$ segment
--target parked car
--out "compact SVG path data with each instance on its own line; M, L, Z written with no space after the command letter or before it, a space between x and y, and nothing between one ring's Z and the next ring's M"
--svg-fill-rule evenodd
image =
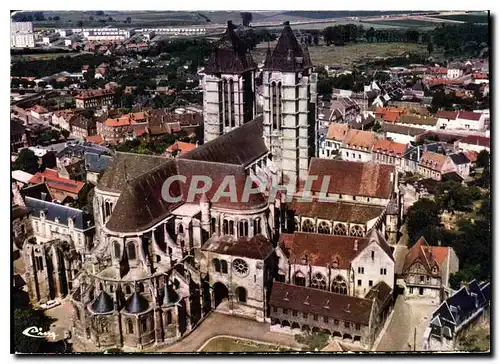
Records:
M44 304L40 305L40 306L42 310L46 310L59 306L61 303L57 301L53 300L49 300Z

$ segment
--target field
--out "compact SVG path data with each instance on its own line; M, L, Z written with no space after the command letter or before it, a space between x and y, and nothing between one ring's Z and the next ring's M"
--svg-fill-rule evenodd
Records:
M488 14L486 13L476 13L474 14L458 14L452 15L432 16L432 19L433 18L458 21L471 22L478 24L487 24L488 22Z
M382 57L399 56L407 52L427 54L426 45L410 43L360 43L358 44L349 44L342 47L328 46L313 46L309 47L310 56L314 65L324 65L350 67L355 64L360 63L367 59L373 59L377 57ZM267 44L261 43L258 47L252 51L252 55L255 61L259 62L264 60L267 48ZM270 45L272 50L274 43L273 41Z
M201 351L202 352L240 352L238 353L247 352L270 352L289 351L289 349L285 348L275 345L269 345L258 343L248 340L237 339L228 337L217 337L217 338L209 340L205 345Z
M376 25L380 27L383 26L395 27L400 28L410 28L429 29L433 29L440 25L438 22L429 21L413 19L403 19L399 20L390 20L365 22L361 23L366 27L370 27Z

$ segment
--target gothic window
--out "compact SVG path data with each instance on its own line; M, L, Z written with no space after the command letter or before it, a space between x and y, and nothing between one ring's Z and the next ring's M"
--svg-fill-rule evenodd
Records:
M327 289L326 278L325 276L320 273L316 273L312 278L312 280L311 287L320 289L325 290Z
M336 224L334 228L334 235L347 235L347 229L345 225L343 224Z
M231 79L229 82L230 85L229 90L229 106L230 110L229 111L230 115L230 119L231 127L235 127L235 121L234 102L234 81Z
M220 261L221 265L221 271L223 274L227 274L228 272L228 266L226 261L224 260L222 260Z
M279 105L278 102L277 87L276 82L272 82L271 85L271 100L272 120L272 130L276 130L277 129L278 119L278 109Z
M228 235L229 233L229 225L228 220L224 219L223 222L223 233L224 235Z
M240 236L248 236L248 221L244 220L243 220L239 222Z
M214 233L216 229L216 220L213 216L211 219L211 233Z
M39 256L37 256L35 260L36 264L36 268L39 272L40 271L44 269L43 266L43 258Z
M178 234L182 235L184 232L184 228L182 224L179 224L178 227Z
M358 225L353 225L350 229L350 235L353 236L359 237L363 237L364 233L364 230L362 226Z
M100 321L99 325L100 329L100 332L103 333L107 333L108 331L108 324L107 322L103 317Z
M318 233L323 234L331 234L331 232L329 224L325 221L321 221L318 226Z
M131 294L131 288L128 284L127 286L126 284L125 289L126 294Z
M243 277L247 275L249 271L249 269L248 265L244 260L240 259L235 259L233 262L233 268L238 275Z
M342 276L338 275L334 280L332 284L332 291L335 293L337 293L345 295L347 294L347 284L345 280Z
M140 283L138 283L139 292L142 292L140 293L144 292L144 285L141 281Z
M217 259L213 259L213 262L214 268L216 272L220 272L221 270L220 261Z
M26 232L25 225L23 224L21 224L21 233L23 236Z
M166 314L166 319L167 325L170 325L172 322L172 315L171 311L167 311Z
M113 244L114 248L114 252L115 258L119 258L120 256L120 245L119 243L115 241Z
M254 221L254 235L261 234L261 220L260 218L256 218Z
M134 334L134 327L133 322L132 320L128 320L127 323L128 333L130 334Z
M142 332L146 332L148 330L147 326L147 322L146 319L145 319L141 320L141 322Z
M239 302L246 303L247 298L247 294L246 289L242 287L238 287L236 290L236 294Z
M229 234L231 235L235 235L234 228L234 221L230 220L229 223Z
M297 272L294 277L294 284L296 285L305 287L306 283L306 281L305 277L301 272Z
M128 251L128 255L129 259L134 260L136 259L136 250L135 245L133 241L129 241L127 244Z
M228 86L227 79L222 80L223 88L223 97L221 101L223 101L224 119L224 123L225 127L229 127L229 109L228 90Z
M312 221L309 219L305 219L302 225L302 231L305 232L314 232L315 229L313 221Z

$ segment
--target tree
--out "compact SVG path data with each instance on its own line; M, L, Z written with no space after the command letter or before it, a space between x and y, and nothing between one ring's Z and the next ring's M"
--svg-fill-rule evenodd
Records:
M315 33L313 36L313 42L315 46L316 44L316 47L319 43L319 35Z
M251 21L252 23L253 16L251 12L241 12L240 14L242 21L243 25L246 26L250 26Z
M427 46L427 50L429 55L430 56L434 50L434 47L432 43L430 41Z
M130 16L126 18L126 22L130 24L132 20L132 19Z
M77 23L77 27L79 28L83 28L83 26L84 22L81 20L80 19Z
M488 151L486 150L482 150L478 155L477 157L476 166L480 168L484 168L489 167L490 163L490 155Z
M408 209L407 216L407 228L410 245L415 244L418 239L427 232L430 233L428 227L436 227L440 224L440 219L439 215L440 211L439 205L435 201L425 198L419 200ZM425 237L428 238L429 234Z
M372 129L374 132L378 132L381 128L380 122L377 120L376 120Z
M59 21L60 19L60 17L58 16L54 16L53 19L55 21Z
M295 335L295 339L298 343L303 344L307 346L308 350L313 351L318 351L324 348L328 344L329 335L325 333L307 333L303 335Z
M49 151L43 156L42 157L41 169L43 170L46 168L53 168L57 166L57 159L56 155L53 151Z
M92 22L94 21L94 17L93 16L89 16L89 21Z
M62 130L61 131L62 136L66 139L69 137L70 133L68 130L64 129Z
M113 19L110 15L107 20L110 22L113 22Z
M42 338L35 338L24 335L23 331L31 327L41 328L44 332L49 330L51 320L44 315L42 311L37 311L30 308L28 309L21 309L19 308L14 310L14 351L20 353L41 353L45 351L43 348L47 341Z
M34 152L29 149L24 149L20 151L20 152L17 158L13 164L13 170L21 170L31 174L35 174L38 170L38 159L34 153Z
M374 41L375 33L375 29L372 27L370 27L367 31L366 33L366 37L369 42L373 42Z

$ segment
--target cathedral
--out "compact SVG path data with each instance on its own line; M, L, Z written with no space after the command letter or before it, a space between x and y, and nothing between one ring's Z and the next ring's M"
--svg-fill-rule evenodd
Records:
M316 77L307 48L300 45L287 21L274 50L268 49L262 71L264 101L262 113L257 113L256 90L257 65L238 37L229 21L227 29L207 64L203 81L204 103L204 144L174 159L117 152L95 187L92 217L48 201L28 203L35 236L25 242L23 249L31 300L39 304L58 297L68 297L73 307L73 340L75 348L85 351L88 344L100 350L116 347L134 350L172 344L196 328L203 318L213 310L269 323L277 330L309 329L312 324L296 323L285 312L289 293L305 298L301 310L313 309L307 302L320 289L328 302L319 314L326 315L322 322L334 325L346 311L334 305L337 300L350 307L363 307L362 314L348 319L353 322L352 331L333 330L328 325L320 327L333 335L338 332L369 347L387 312L390 293L394 286L394 263L391 246L395 244L399 220L399 200L397 174L391 166L317 159ZM284 183L292 181L299 186L311 175L331 175L326 201L315 201L323 189L313 184L311 202L271 202L266 192L252 194L247 202L241 202L247 178ZM198 175L208 176L213 183L207 191L186 200L190 183ZM227 175L234 176L237 202L226 196L213 199L217 189ZM163 199L164 181L173 176L185 176L184 184L177 180L169 186L169 194L179 198L174 202ZM327 321L329 313L337 318Z

